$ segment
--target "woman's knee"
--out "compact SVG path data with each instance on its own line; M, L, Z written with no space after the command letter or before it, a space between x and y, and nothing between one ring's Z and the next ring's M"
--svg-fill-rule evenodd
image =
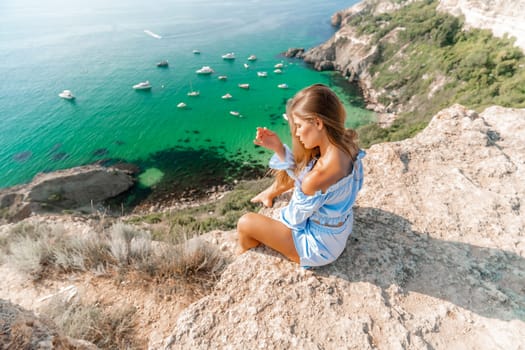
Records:
M245 232L250 231L251 226L252 227L255 220L254 216L257 215L254 213L247 213L240 217L237 223L237 229L240 234L243 233L247 233Z

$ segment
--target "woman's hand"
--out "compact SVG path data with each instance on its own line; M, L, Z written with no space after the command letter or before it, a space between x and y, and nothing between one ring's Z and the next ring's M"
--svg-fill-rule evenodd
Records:
M264 147L277 153L280 158L284 158L284 148L282 143L278 135L274 132L265 128L258 127L257 130L255 139L254 144Z

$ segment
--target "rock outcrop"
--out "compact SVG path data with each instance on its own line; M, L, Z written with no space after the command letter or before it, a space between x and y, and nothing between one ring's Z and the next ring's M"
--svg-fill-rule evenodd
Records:
M525 110L490 107L479 115L456 104L434 116L428 127L414 138L398 142L373 145L364 160L365 184L356 204L354 231L343 254L334 264L306 271L267 248L257 248L238 257L226 270L213 293L188 307L180 316L171 336L165 342L169 349L205 348L340 349L522 349L525 345L525 217L522 203L525 197Z
M69 337L62 335L57 331L57 327L49 320L43 317L37 317L33 312L24 309L7 301L0 299L0 345L2 349L51 349L63 350L67 349L72 350L95 350L99 348L91 343L85 341L73 339Z
M372 77L370 69L380 53L377 45L371 45L371 35L363 35L358 33L355 27L347 24L355 16L369 12L375 15L396 10L412 2L408 1L401 3L391 0L364 0L349 8L338 12L332 16L331 23L341 28L326 42L305 52L302 56L305 62L310 64L318 71L334 70L339 72L350 81L358 84L369 109L385 115L378 119L393 119L389 115L399 112L399 106L393 105L386 106L380 103L378 98L379 93L372 88ZM386 40L395 40L395 33L391 34Z
M523 1L503 0L440 0L438 7L439 10L446 11L457 16L464 15L466 24L472 27L487 29L491 30L495 36L502 37L506 34L517 39L515 44L525 50L525 4Z
M77 209L99 203L115 196L127 190L135 183L130 171L116 168L108 168L97 165L89 165L48 173L37 174L29 184L17 186L0 190L0 209L6 211L4 215L14 220L19 220L29 216L33 212L68 209Z

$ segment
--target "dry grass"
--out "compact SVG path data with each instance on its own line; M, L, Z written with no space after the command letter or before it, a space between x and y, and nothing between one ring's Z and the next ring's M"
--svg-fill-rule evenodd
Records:
M153 237L150 231L140 227L152 227L139 220L132 223L116 222L102 212L94 219L90 229L74 230L65 228L60 224L39 223L27 220L2 231L0 239L0 262L5 261L34 280L61 277L70 272L86 272L132 288L144 288L145 293L153 287L157 297L166 299L181 298L191 301L208 294L229 262L216 245L209 243L198 235L219 228L232 228L240 215L251 209L249 199L260 189L252 183L240 187L238 191L226 194L217 201L166 216L163 231ZM83 304L78 301L68 302L55 299L41 312L53 320L65 335L92 342L101 348L120 349L145 348L144 339L136 340L133 335L141 332L135 328L139 316L131 306L117 307L118 301L106 302L113 305ZM164 241L157 241L153 238L163 237Z
M212 281L218 276L226 264L225 258L216 247L197 237L190 239L183 239L170 243L152 242L151 234L132 225L118 222L111 226L104 232L92 232L85 236L77 235L73 232L66 233L60 225L15 226L7 239L6 260L17 269L29 275L35 280L41 279L47 274L81 271L85 272L90 271L98 275L113 270L123 273L131 271L146 273L152 277L187 278L197 274L201 277L208 275Z
M47 305L42 308L41 313L52 319L59 328L64 334L73 338L86 340L93 343L103 349L140 349L144 347L143 340L135 339L134 322L134 315L136 311L134 307L128 305L109 308L105 308L98 305L86 305L76 300L69 302L64 301L59 298L53 298Z
M61 225L30 225L22 224L14 226L7 236L5 250L6 260L13 266L34 280L38 280L74 271L87 272L114 278L117 283L126 281L129 288L150 288L154 282L156 293L172 298L179 296L193 299L207 295L227 264L226 259L216 246L207 242L199 236L170 243L152 241L151 234L132 225L117 222L102 232L91 232L87 233L65 232ZM63 333L74 338L87 340L104 349L137 349L144 348L145 339L135 339L137 321L134 308L129 306L117 306L118 300L107 306L96 304L91 305L83 304L76 299L72 302L64 301L56 297L40 312L51 318Z

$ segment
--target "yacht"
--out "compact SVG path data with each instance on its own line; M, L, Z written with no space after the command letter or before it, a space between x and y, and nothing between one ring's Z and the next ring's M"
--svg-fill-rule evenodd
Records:
M240 116L240 112L236 111L230 111L230 114L234 116Z
M146 90L151 89L151 83L150 85L149 81L143 81L145 82L141 82L135 85L133 85L133 89L138 90Z
M196 49L195 49L191 52L194 52L192 53L197 55L201 53L200 50Z
M181 102L177 104L177 108L180 108L181 109L186 107L187 105L183 102Z
M257 57L256 56L252 54L253 55L251 55L247 58L249 61L253 61L257 60Z
M156 64L158 68L159 67L168 67L168 65L169 65L167 60L162 60Z
M232 95L228 93L227 93L220 98L225 99L231 99L232 97Z
M258 77L267 77L267 72L265 71L261 71L257 72Z
M197 70L196 73L199 74L210 74L214 72L214 71L211 67L207 66L203 66L203 67Z
M227 53L221 56L225 60L234 60L235 58L235 54L232 52L228 52L230 53Z
M274 68L281 69L279 68L283 68L283 63L278 63L274 65Z
M246 63L243 64L243 65L245 69L248 69L249 67L250 66Z
M281 83L283 84L279 84L278 87L282 89L288 89L289 86L285 83Z
M242 83L237 85L240 86L238 87L245 89L249 89L250 87L251 86L247 83Z
M282 72L282 70L280 69L275 69L274 72L276 74L281 74Z
M64 90L64 91L58 94L59 97L70 100L74 99L75 97L70 90Z
M193 97L201 95L200 94L200 92L198 91L193 91L193 90L189 92L188 91L187 96L193 96Z
M218 77L219 80L223 80L223 81L227 80L227 76L223 75L222 75Z

